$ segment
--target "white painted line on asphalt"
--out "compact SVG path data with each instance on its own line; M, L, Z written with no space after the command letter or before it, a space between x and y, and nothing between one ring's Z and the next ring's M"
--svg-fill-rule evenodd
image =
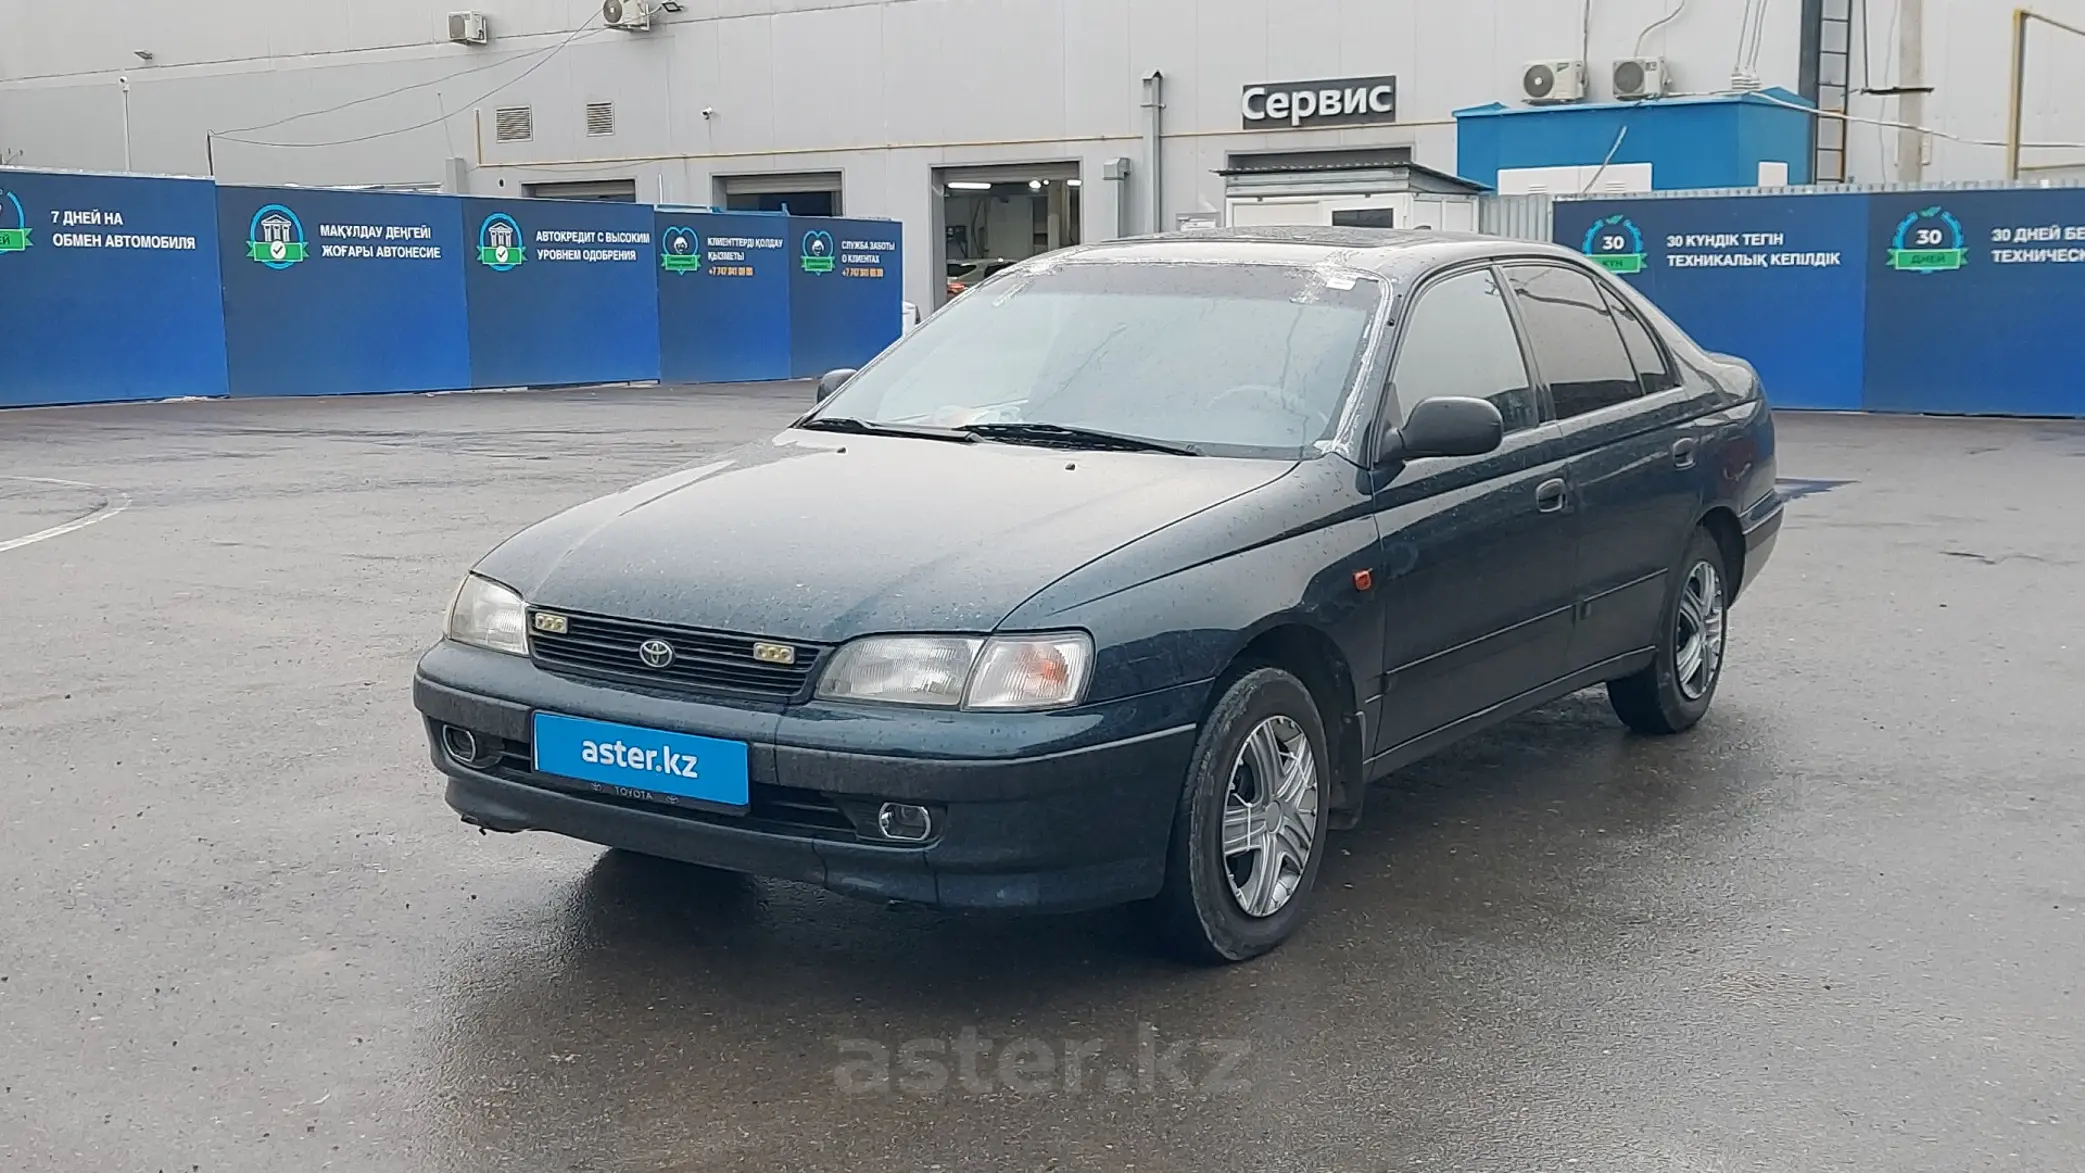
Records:
M0 475L0 479L90 489L104 496L99 508L86 516L21 537L0 541L0 554L80 530L115 516L128 508L133 503L127 494L86 483L61 479Z

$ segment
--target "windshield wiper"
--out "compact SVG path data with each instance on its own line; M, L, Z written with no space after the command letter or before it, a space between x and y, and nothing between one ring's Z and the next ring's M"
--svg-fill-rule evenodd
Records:
M1047 446L1099 450L1153 452L1190 456L1203 455L1198 449L1188 445L1081 427L1039 422L1001 422L967 425L958 431L992 440Z
M964 430L918 425L883 423L849 417L818 417L795 425L804 430L840 432L855 434L897 436L965 443L975 442L977 437Z

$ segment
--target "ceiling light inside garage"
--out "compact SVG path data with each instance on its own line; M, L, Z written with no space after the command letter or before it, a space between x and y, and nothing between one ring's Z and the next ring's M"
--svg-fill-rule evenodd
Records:
M990 191L993 185L986 182L960 181L951 181L946 185L950 190L969 191Z

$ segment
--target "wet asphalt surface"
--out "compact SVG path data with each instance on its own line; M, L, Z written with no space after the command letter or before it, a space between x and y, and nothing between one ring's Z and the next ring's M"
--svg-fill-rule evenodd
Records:
M1691 736L1628 737L1596 692L1569 699L1406 771L1374 795L1362 829L1332 838L1313 921L1279 954L1228 971L1187 970L1153 954L1135 916L955 917L645 862L547 836L480 837L446 810L409 703L408 678L462 569L497 539L541 515L773 430L807 401L794 388L577 392L163 405L0 413L0 543L110 509L103 521L0 554L0 1171L477 1171L1225 1169L1650 1171L2078 1169L2085 1147L2085 809L2078 732L2085 705L2085 425L1782 416L1781 471L1799 493L1773 565L1734 612L1731 662L1714 712Z

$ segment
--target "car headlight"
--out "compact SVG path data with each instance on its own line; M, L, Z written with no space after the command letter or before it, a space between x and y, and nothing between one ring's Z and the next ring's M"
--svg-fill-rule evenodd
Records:
M1082 698L1090 675L1093 657L1091 639L1082 632L992 638L912 636L869 637L843 646L827 666L816 689L819 698L1004 711L1056 708L1075 704Z
M526 633L526 611L522 598L510 589L474 574L466 577L457 592L447 617L445 635L453 641L494 651L521 656L529 655Z

